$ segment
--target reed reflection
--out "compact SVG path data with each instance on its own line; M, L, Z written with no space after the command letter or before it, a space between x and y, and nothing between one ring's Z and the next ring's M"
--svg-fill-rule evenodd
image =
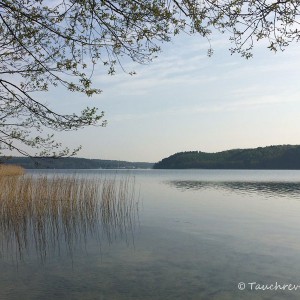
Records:
M132 237L138 218L138 198L135 193L135 183L133 178L103 180L77 177L56 176L52 177L42 176L37 177L27 176L2 176L0 180L0 240L2 248L2 255L11 255L21 260L26 253L31 254L35 252L43 262L49 254L59 253L63 246L70 255L77 246L85 245L89 238L97 239L100 243L104 238L110 243L116 238L122 238L128 242Z
M183 191L188 190L192 190L217 189L221 189L231 191L246 193L253 193L262 194L269 197L278 196L300 198L300 182L246 182L236 181L220 182L198 181L168 181L167 184L177 188Z

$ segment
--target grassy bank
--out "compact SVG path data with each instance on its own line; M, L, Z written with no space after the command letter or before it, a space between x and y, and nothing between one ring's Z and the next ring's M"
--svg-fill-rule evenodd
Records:
M25 169L19 166L15 165L10 165L0 164L0 176L15 176L24 175L25 173Z

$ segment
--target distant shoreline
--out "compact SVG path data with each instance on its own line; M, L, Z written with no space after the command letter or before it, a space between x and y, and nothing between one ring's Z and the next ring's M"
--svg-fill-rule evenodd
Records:
M73 157L63 158L46 158L36 157L32 158L28 157L12 157L8 159L4 157L1 158L1 163L8 164L18 165L26 169L151 169L155 163L143 162L133 162L113 160L90 159Z
M300 170L300 145L279 145L277 146L260 147L251 149L235 149L213 153L209 153L198 151L180 152L165 158L153 166L154 169L197 169L244 170Z

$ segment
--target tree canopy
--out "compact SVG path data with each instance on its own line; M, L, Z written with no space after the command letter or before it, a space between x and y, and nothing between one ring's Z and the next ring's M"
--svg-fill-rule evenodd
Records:
M100 89L92 84L92 76L96 68L105 68L110 75L115 73L117 65L121 65L125 56L138 63L149 63L160 50L161 43L170 41L173 36L183 32L190 34L199 34L209 41L216 30L229 33L232 44L231 53L237 52L247 58L251 57L251 51L256 41L267 40L269 49L273 51L282 50L292 42L299 40L299 0L252 0L248 1L234 0L118 0L114 1L98 0L5 0L0 3L0 151L15 149L22 154L28 154L27 149L32 148L37 150L39 155L47 156L68 155L76 153L55 142L53 134L45 134L45 128L57 131L73 130L92 125L104 126L103 113L88 107L79 114L60 114L50 109L41 99L37 99L36 92L45 92L51 87L61 86L72 92L77 92L90 96L101 93ZM208 48L208 55L212 54L212 49Z

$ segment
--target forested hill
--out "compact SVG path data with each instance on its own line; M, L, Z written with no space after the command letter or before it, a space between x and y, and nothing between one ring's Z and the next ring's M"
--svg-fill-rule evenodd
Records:
M214 153L208 153L197 151L185 152L177 153L155 164L153 168L160 169L228 169L300 169L300 145L282 145L278 146L261 147L253 149L236 149Z
M0 163L11 164L16 164L21 166L27 169L100 169L98 168L107 169L123 169L148 168L152 168L153 163L141 162L132 162L112 160L91 159L68 157L70 158L59 158L55 159L51 158L36 158L32 159L27 157L13 157L7 160L3 158L0 158Z

